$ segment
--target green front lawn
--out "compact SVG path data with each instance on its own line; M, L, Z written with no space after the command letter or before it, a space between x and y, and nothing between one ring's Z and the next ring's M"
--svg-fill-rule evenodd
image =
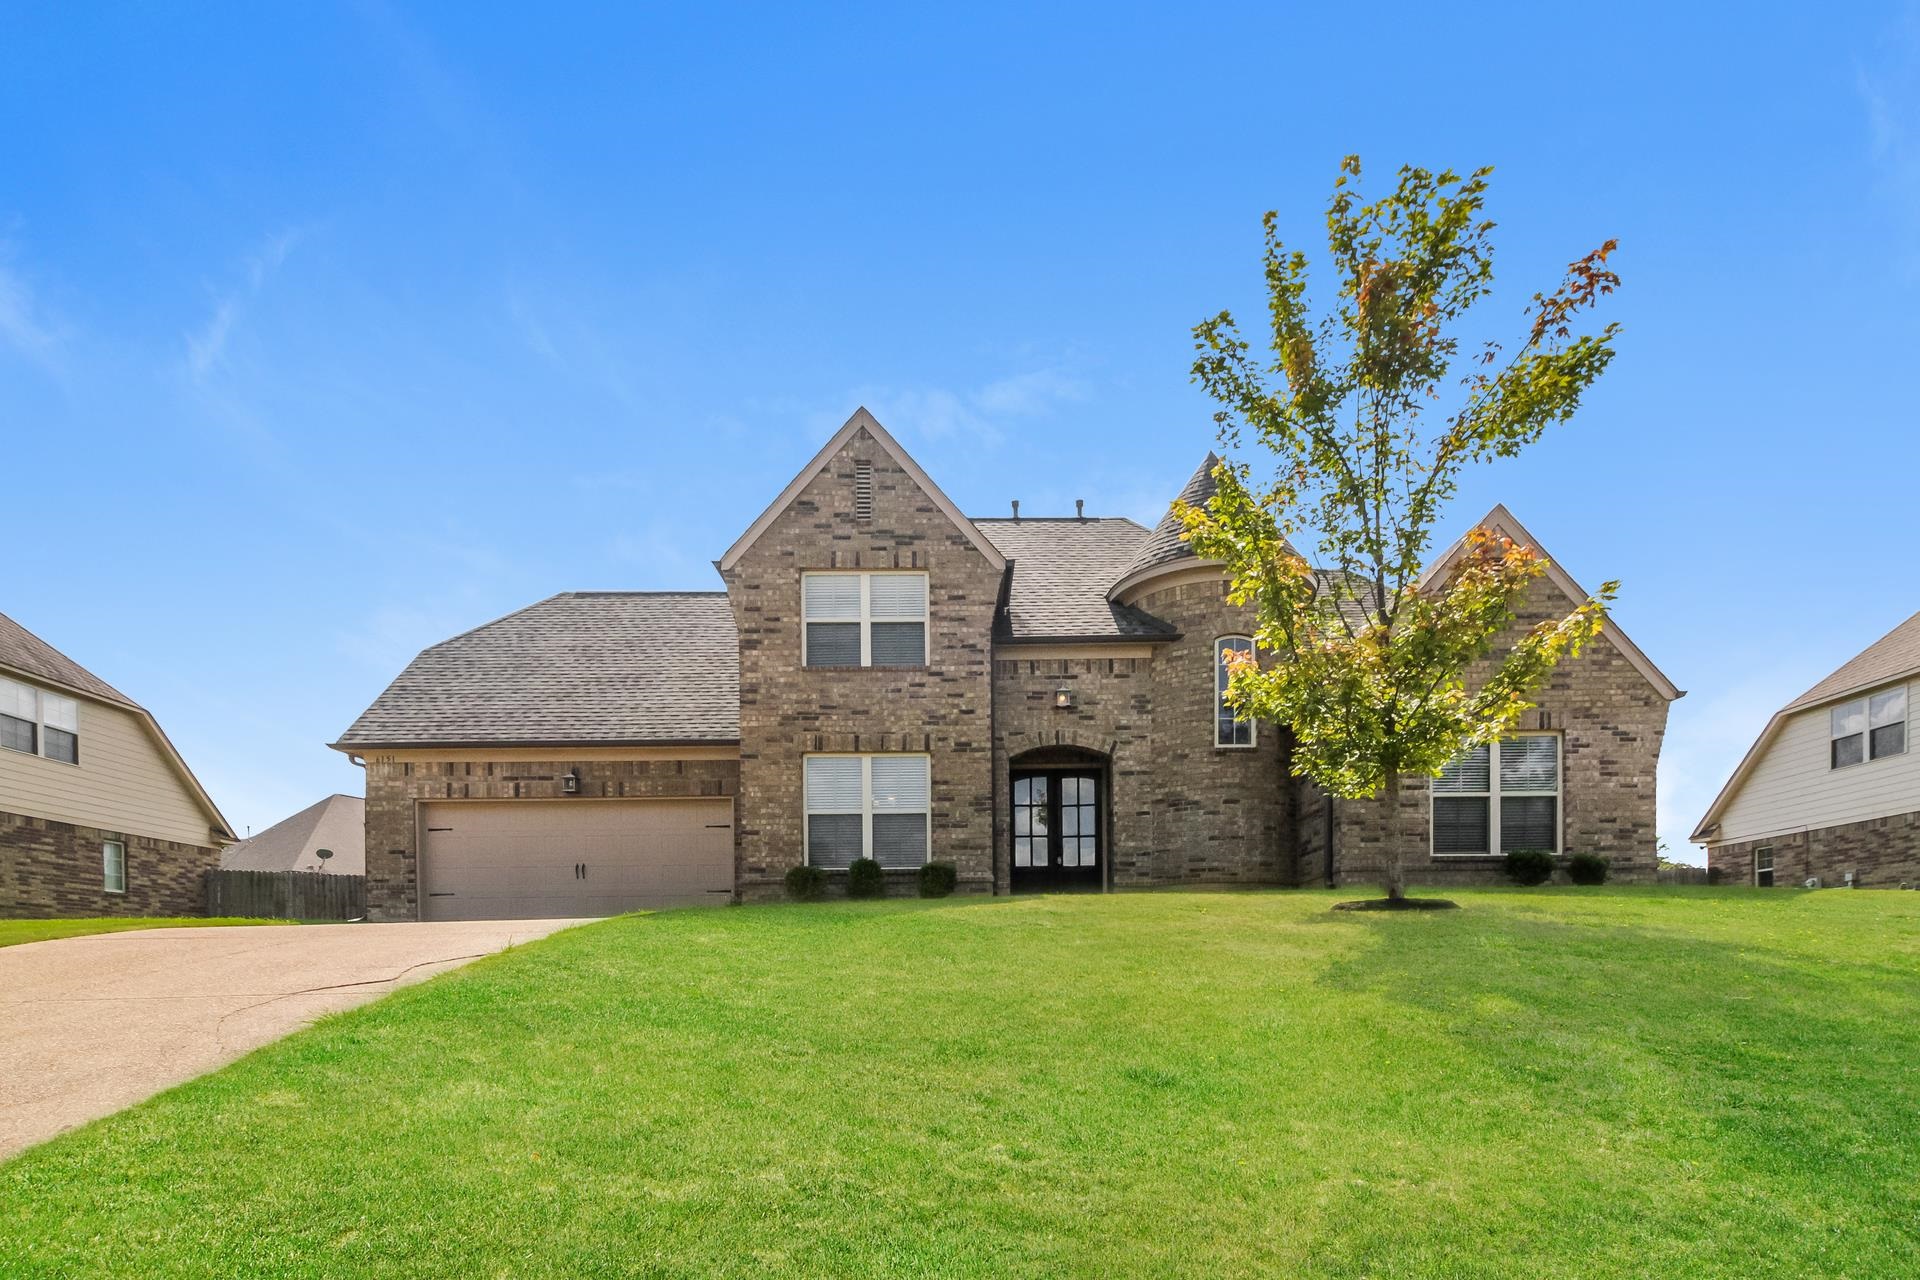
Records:
M10 1276L902 1276L1779 1277L1912 1275L1920 1252L1920 894L1674 889L1457 893L1466 910L1401 917L1332 915L1327 893L1182 893L685 911L570 930L333 1018L218 1073L0 1165L0 1271Z
M240 918L149 917L103 917L63 919L0 919L0 947L54 939L124 931L162 928L286 924L291 921Z

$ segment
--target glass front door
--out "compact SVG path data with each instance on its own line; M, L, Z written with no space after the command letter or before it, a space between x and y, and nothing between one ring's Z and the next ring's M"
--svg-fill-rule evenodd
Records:
M1103 885L1103 821L1099 774L1090 770L1014 773L1011 787L1012 886L1016 891L1076 888L1098 889Z

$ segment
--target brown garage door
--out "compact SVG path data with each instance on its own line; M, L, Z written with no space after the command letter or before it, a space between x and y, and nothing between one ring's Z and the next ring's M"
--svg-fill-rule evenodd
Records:
M429 920L536 918L604 916L637 909L724 903L733 886L732 802L724 799L573 801L477 802L432 804L422 806L421 918Z

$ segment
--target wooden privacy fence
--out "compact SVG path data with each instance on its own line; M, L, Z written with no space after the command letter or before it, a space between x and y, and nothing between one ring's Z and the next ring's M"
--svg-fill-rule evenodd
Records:
M205 873L205 910L208 917L240 917L321 920L353 920L366 915L366 876L308 872L211 869Z
M1687 884L1696 884L1703 885L1711 883L1708 868L1688 865L1659 867L1656 876L1658 883Z

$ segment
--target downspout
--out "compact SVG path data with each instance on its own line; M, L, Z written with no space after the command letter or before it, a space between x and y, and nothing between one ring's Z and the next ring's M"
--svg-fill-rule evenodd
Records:
M1323 793L1324 803L1323 807L1325 860L1325 877L1326 887L1331 888L1337 887L1336 878L1335 843L1336 824L1334 798L1330 793Z

